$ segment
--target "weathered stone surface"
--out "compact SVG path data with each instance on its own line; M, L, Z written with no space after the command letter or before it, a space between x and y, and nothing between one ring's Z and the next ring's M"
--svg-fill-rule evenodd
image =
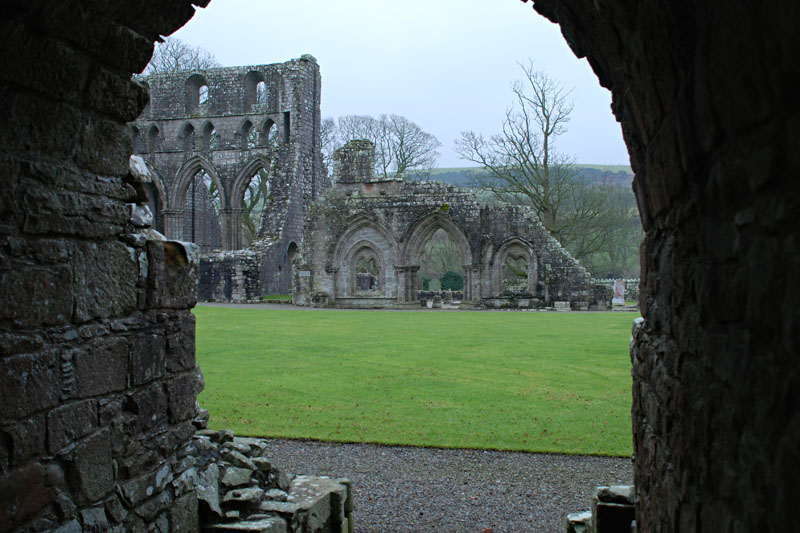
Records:
M154 379L160 378L165 373L166 343L162 335L145 333L134 336L130 339L130 357L132 385L139 386L148 383Z
M263 472L268 472L272 469L272 465L268 459L264 457L255 457L250 459L258 469Z
M97 428L98 424L97 406L95 400L86 400L70 403L53 410L48 414L47 423L47 440L50 453L56 454L69 444L85 436Z
M165 381L164 357L153 365L145 358L154 351L137 340L149 338L165 347L165 333L184 337L177 313L142 315L147 270L142 239L123 235L147 234L147 206L140 202L127 176L130 147L127 124L146 103L142 87L132 82L126 65L144 66L152 50L152 39L182 25L193 13L190 2L179 2L158 12L123 9L114 0L102 6L98 3L45 5L40 1L4 4L0 29L7 45L3 50L0 94L8 109L0 129L0 171L5 189L0 201L0 402L0 531L145 531L149 528L167 529L166 515L162 512L145 521L129 514L114 493L115 481L124 483L135 465L156 477L168 463L179 439L189 439L184 422L166 428L166 400L163 432L141 433L130 413L122 409L123 399L137 387ZM182 354L181 361L194 361L194 355Z
M132 257L131 250L121 243L99 244L76 244L73 253L73 269L75 273L75 284L83 288L82 292L76 292L74 296L75 319L82 322L101 317L114 317L134 310L137 304L135 286L138 275L138 262Z
M107 531L110 526L105 511L103 507L90 507L92 508L83 509L80 513L80 519L84 532L95 532L99 533Z
M67 323L72 315L72 298L71 289L73 273L69 265L60 265L47 268L38 268L23 262L13 261L1 255L3 265L0 269L0 284L3 288L2 292L4 305L0 307L0 319L12 321L19 326L26 327L42 324L54 325Z
M43 454L45 449L45 441L46 427L44 415L38 415L20 422L9 428L8 432L12 453L10 459L10 464L15 466L22 464L29 459Z
M169 492L160 492L150 499L146 500L133 510L136 514L147 522L152 522L165 511L169 509L172 503L172 498ZM164 521L166 521L168 517L164 516Z
M583 511L585 512L571 513L567 514L566 521L566 529L567 533L590 533L592 525L592 511Z
M629 485L614 485L612 486L608 486L598 487L596 494L596 498L601 502L633 505L633 487Z
M164 308L169 309L184 309L193 307L196 302L195 279L196 273L195 250L193 244L174 241L159 241L149 240L146 246L148 257L147 306L152 309Z
M168 371L175 372L190 370L194 369L196 365L195 354L195 316L189 312L180 317L180 327L177 333L172 334L167 337L167 347L166 362Z
M254 471L246 468L232 467L227 467L221 480L222 484L229 487L238 487L250 484L250 482Z
M219 476L220 474L218 465L213 463L205 469L197 471L196 479L197 481L196 490L198 500L202 502L214 513L222 518L223 514L220 504L219 487Z
M150 385L129 395L126 400L125 405L126 410L136 415L135 419L137 431L146 431L158 426L166 423L168 419L168 400L162 384L157 382Z
M228 523L219 523L209 524L204 526L204 531L213 532L240 531L259 533L287 533L287 529L286 522L280 518L274 517L251 521L247 521Z
M21 524L55 500L56 492L50 485L47 479L45 467L38 463L30 463L20 468L12 470L7 476L0 477L0 530L7 531L12 531L16 526Z
M83 502L93 502L100 499L112 490L114 481L112 464L111 433L108 428L104 428L93 435L79 442L75 448L69 453L67 466L71 484L74 486L74 490Z
M54 530L54 533L82 533L83 530L79 521L77 520L72 520Z
M73 353L77 397L85 398L123 390L127 387L128 367L128 344L125 338L113 337L102 338L82 347Z
M191 420L196 414L196 400L197 394L203 389L200 385L200 381L195 373L191 372L182 375L167 383L166 388L168 399L169 414L170 422L174 423L187 420Z
M265 491L259 487L250 487L248 488L239 488L231 490L225 493L223 500L223 504L228 504L236 506L253 506L258 504L263 496Z
M106 515L110 520L112 522L118 524L124 521L127 515L127 511L122 504L118 496L114 494L105 501L105 507Z
M4 403L3 410L5 417L14 418L22 418L37 411L55 406L60 395L60 374L56 351L52 350L33 354L24 354L0 359L0 388L3 392Z
M286 501L288 497L288 493L282 490L278 489L271 489L265 492L264 497L269 500L282 502Z
M193 532L199 530L199 525L198 502L197 496L194 492L190 492L176 499L170 509L169 522L171 530L177 532Z
M236 450L230 449L223 449L221 453L222 459L231 464L251 471L257 470L256 466L251 459Z

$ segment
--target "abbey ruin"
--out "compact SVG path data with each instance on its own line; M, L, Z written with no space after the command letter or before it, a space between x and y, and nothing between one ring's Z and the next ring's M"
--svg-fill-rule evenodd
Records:
M705 531L795 531L798 471L800 467L800 378L797 362L800 326L796 273L800 270L797 126L800 122L797 94L800 6L794 2L639 1L535 0L535 9L558 25L577 56L587 57L601 84L611 91L636 175L634 186L646 235L642 250L641 320L636 324L632 346L635 513L638 532ZM148 229L146 181L128 168L133 142L130 127L148 103L148 89L130 79L148 63L155 41L181 27L206 0L179 0L157 4L116 0L73 2L35 0L3 3L0 24L4 41L0 88L5 106L0 133L0 173L4 187L0 208L0 529L7 531L196 531L201 483L194 479L201 455L186 450L190 445L238 451L229 435L193 437L201 382L194 359L195 250L176 241L162 241ZM235 209L233 176L228 176L225 209ZM258 445L248 444L247 461L258 455ZM337 517L347 513L347 502L337 507ZM205 124L198 119L191 127L202 133ZM228 232L223 245L237 239ZM145 127L138 142L148 142Z
M149 90L150 102L132 125L133 152L144 159L153 177L148 193L155 228L171 239L196 243L200 249L201 294L220 292L222 299L235 299L232 290L234 271L245 266L258 276L254 282L263 294L289 292L291 257L300 241L307 207L327 185L327 178L322 168L320 145L320 105L321 85L319 67L312 56L307 55L287 63L211 69L198 72L161 73L140 79ZM252 180L260 174L267 180L268 196L263 204L263 214L248 242L244 234L245 201Z
M464 285L459 300L464 304L483 307L543 307L555 301L569 302L573 307L586 309L589 305L590 281L588 274L541 225L532 211L520 206L479 204L475 192L436 182L405 182L402 178L376 179L374 175L374 147L370 141L352 141L334 154L334 185L311 206L297 263L295 302L301 305L349 307L418 307L428 299L443 296L437 291L424 291L420 268L425 261L426 246L438 231L453 243L463 275ZM515 264L514 272L508 273L508 262Z

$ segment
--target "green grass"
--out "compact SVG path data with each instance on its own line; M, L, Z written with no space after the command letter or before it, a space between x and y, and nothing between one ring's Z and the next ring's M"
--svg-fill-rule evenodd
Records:
M262 300L267 301L292 302L292 294L275 294L273 295L266 295L262 296Z
M198 401L212 412L211 426L249 435L442 447L477 448L626 456L631 454L631 384L628 345L633 316L627 313L406 312L229 309L199 306L195 311L197 319L197 356L207 384Z

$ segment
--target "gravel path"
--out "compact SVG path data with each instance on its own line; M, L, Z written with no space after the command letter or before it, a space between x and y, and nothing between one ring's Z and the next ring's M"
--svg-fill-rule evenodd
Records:
M470 450L453 450L269 439L269 455L273 464L286 472L348 478L352 480L355 499L355 524L357 533L444 532L508 533L565 532L565 513L588 509L596 485L631 484L632 468L630 459Z

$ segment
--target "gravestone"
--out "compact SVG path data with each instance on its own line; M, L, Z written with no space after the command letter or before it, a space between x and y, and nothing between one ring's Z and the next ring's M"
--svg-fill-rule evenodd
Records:
M612 305L625 305L625 281L622 279L617 279L614 284L613 296L612 301Z
M438 278L434 278L429 281L429 290L434 292L438 292L441 291L441 282Z

